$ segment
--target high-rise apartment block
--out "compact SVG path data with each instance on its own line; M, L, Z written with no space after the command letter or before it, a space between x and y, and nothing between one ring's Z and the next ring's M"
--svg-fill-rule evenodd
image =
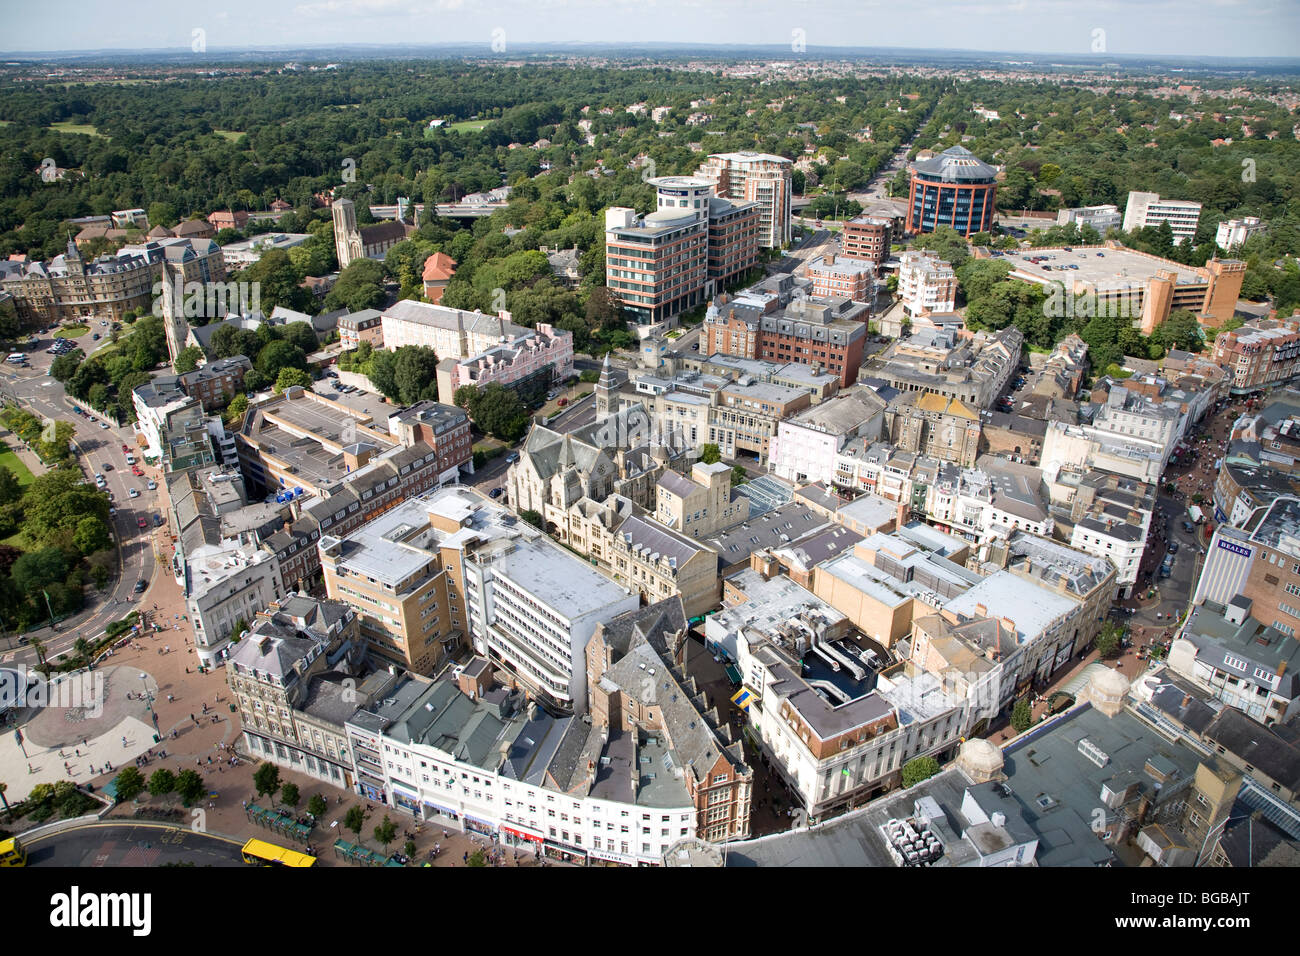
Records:
M1122 227L1125 233L1148 227L1158 227L1161 222L1168 222L1172 230L1175 244L1179 244L1185 239L1194 239L1201 210L1199 202L1163 199L1157 193L1129 191Z
M714 182L700 177L670 176L648 180L657 190L657 209L643 218L627 207L611 207L606 210L606 284L628 313L639 325L652 325L673 320L677 315L706 301L719 286L724 286L752 268L758 260L759 203L736 203L713 196Z
M759 244L762 248L779 248L790 241L792 198L792 161L783 157L749 151L711 155L697 171L696 176L714 182L717 197L759 203Z

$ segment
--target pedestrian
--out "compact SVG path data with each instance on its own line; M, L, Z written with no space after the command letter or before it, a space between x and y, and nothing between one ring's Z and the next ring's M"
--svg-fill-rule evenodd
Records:
M122 739L122 743L123 747L127 747L127 740L125 736L123 736Z

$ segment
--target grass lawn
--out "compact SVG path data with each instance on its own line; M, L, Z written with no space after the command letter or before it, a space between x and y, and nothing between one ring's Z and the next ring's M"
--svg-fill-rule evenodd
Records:
M460 132L481 130L490 124L490 120L469 120L451 124L446 127L450 131Z
M240 131L218 130L213 130L213 133L231 142L237 142L239 138L245 135L245 133Z
M0 465L8 468L15 476L20 486L25 486L32 483L34 476L30 470L14 451L8 448L4 443L0 441Z
M77 338L87 333L90 329L85 325L74 325L61 328L54 333L54 338Z
M96 137L105 138L103 134L99 133L95 126L88 124L78 124L67 121L62 121L50 125L48 128L65 133L82 134Z

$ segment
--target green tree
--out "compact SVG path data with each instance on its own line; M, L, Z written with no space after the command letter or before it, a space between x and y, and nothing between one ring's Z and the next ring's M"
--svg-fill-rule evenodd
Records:
M1093 641L1100 659L1106 659L1114 656L1119 647L1122 634L1122 628L1112 622L1106 622Z
M300 286L301 277L284 249L269 249L257 261L238 274L238 280L258 284L262 311L268 315L277 305L303 313L311 308L314 302L312 294Z
M437 371L438 359L433 349L414 346L406 346L395 350L393 364L393 383L397 394L385 393L386 397L398 401L404 405L411 405L423 399L437 399Z
M326 297L323 308L328 311L346 307L352 312L381 307L387 298L384 289L384 265L378 261L367 259L358 259L342 270L334 286Z
M68 421L55 421L52 432L48 429L43 429L41 439L35 443L35 449L38 455L47 463L59 462L68 459L70 455L70 443L75 435L75 427Z
M96 516L90 515L78 522L73 538L73 544L84 557L112 547L112 539L107 525Z
M67 383L72 378L84 357L84 353L79 349L74 349L55 358L50 368L50 376L61 383Z
M138 768L131 766L122 769L115 779L115 785L116 799L120 802L131 801L146 789L146 780Z
M313 382L311 375L301 369L290 367L283 367L276 378L273 390L275 394L280 394L289 388L299 386L310 390Z
M700 453L700 461L705 464L713 464L719 462L722 456L718 445L714 443L707 443L701 446Z
M1022 733L1030 728L1033 724L1032 710L1028 698L1020 698L1014 705L1010 721L1013 728L1017 733Z
M37 547L55 543L63 533L72 534L83 517L94 515L107 525L108 519L108 496L85 482L79 468L58 467L35 478L27 487L19 505L23 515L23 532L26 539Z
M544 530L544 519L541 513L530 509L523 509L519 514L521 518L538 529Z
M381 821L374 829L374 837L384 847L385 853L389 844L396 838L397 828L386 813Z
M69 569L67 559L58 547L48 547L38 551L26 553L16 560L10 570L10 576L21 593L34 595L55 582L62 582L67 576Z
M275 793L280 787L280 770L275 764L268 762L263 762L254 773L253 779L256 791L259 796L268 796Z
M322 817L326 814L328 807L326 800L321 794L317 793L309 800L307 807L307 812L314 818L318 819Z
M153 796L163 796L175 791L177 783L175 774L165 768L159 768L149 777L148 786L149 793Z
M189 346L181 350L174 361L174 371L178 374L184 374L194 370L205 356L202 349L197 346Z
M285 805L291 807L296 807L299 803L301 799L300 791L298 786L291 782L285 782L280 789L280 802Z
M176 778L176 790L183 802L187 807L200 800L205 794L207 789L202 776L196 771L188 768L181 771Z
M908 788L937 774L941 769L939 763L931 756L918 756L905 763L901 770L901 780L903 788Z
M344 817L344 826L358 837L364 826L365 820L365 810L359 805L354 805L349 808Z
M467 866L472 867L487 867L487 861L486 854L482 848L479 848L469 855L467 862Z
M242 393L234 396L227 407L224 416L227 423L237 428L241 425L249 404L247 397Z
M214 356L218 358L227 358L242 354L251 359L256 357L261 347L261 341L253 330L242 329L233 324L224 324L213 333L210 342L210 347Z
M271 382L275 382L282 369L291 368L306 372L307 367L304 352L298 347L286 341L276 340L264 346L258 353L254 364L257 370Z

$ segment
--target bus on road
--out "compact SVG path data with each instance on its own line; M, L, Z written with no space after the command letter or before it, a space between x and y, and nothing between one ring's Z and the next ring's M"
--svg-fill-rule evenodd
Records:
M289 849L258 839L251 839L243 846L241 855L244 862L251 865L295 867L312 867L317 863L316 857Z
M0 842L0 867L21 867L26 865L26 852L17 838L8 838Z

